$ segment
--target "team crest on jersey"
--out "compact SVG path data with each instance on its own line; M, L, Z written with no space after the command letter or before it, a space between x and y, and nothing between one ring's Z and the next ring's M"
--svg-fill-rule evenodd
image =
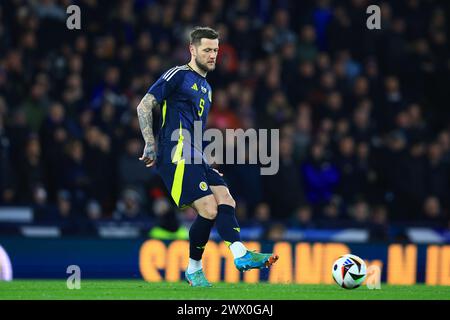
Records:
M201 90L204 94L205 92L206 94L207 90L205 87L201 86Z
M200 190L205 191L208 189L208 186L206 182L202 181L203 182L200 182L199 186Z

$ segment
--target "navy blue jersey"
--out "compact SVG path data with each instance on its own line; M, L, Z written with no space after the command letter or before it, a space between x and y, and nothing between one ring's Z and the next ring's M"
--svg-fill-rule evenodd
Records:
M179 141L172 141L171 138L173 132L179 129L183 129L188 131L192 140L194 139L194 121L202 121L202 134L205 129L206 121L210 108L212 100L212 93L211 88L206 79L187 65L182 65L170 69L163 74L150 88L147 92L153 95L161 106L161 113L160 132L158 140L158 161L163 163L174 162L177 160L170 156L170 151L176 146ZM184 142L186 144L186 138Z

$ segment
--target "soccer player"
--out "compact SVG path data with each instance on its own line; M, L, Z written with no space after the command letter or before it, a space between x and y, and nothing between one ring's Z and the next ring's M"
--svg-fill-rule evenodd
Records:
M240 230L235 214L235 202L221 174L206 162L202 149L186 139L182 132L188 132L193 138L194 122L201 121L204 130L212 99L211 87L206 80L207 73L214 70L219 47L218 32L208 27L195 27L190 34L190 47L191 58L188 64L174 67L165 72L150 88L137 107L137 112L145 146L141 159L148 168L156 163L157 170L178 208L192 206L198 214L189 231L190 250L189 255L189 263L184 276L191 286L207 287L212 286L204 276L201 259L212 228L215 222L219 235L229 247L233 255L235 266L241 271L257 268L269 267L278 259L278 255L258 253L247 250L240 238ZM161 107L160 133L158 139L158 153L156 154L152 123L152 108ZM177 142L170 139L175 131L177 136ZM200 163L196 164L195 159L200 159Z

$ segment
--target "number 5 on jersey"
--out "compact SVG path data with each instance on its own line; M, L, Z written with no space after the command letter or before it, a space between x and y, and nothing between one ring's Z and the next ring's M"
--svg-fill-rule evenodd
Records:
M198 115L201 117L203 113L204 109L205 101L202 97L200 100L199 107L200 109L198 111Z

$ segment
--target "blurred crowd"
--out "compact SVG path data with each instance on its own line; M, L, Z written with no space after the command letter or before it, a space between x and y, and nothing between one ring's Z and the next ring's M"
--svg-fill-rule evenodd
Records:
M59 221L74 224L105 219L128 221L152 219L168 230L177 231L177 213L154 168L148 169L138 159L144 147L135 108L152 83L168 68L190 61L186 37L194 25L211 26L220 32L220 50L216 70L207 76L213 90L213 103L207 126L218 128L280 128L280 170L275 176L261 176L258 165L222 165L217 168L223 172L237 203L237 214L241 225L267 225L267 237L274 237L288 227L321 228L356 226L372 228L374 236L384 240L389 224L399 223L449 228L450 188L450 96L449 7L446 1L370 1L364 0L330 1L211 0L207 1L103 0L10 0L0 2L0 206L33 206L36 221ZM75 3L81 8L81 30L68 30L66 7ZM381 9L381 30L368 30L366 7L377 3Z

